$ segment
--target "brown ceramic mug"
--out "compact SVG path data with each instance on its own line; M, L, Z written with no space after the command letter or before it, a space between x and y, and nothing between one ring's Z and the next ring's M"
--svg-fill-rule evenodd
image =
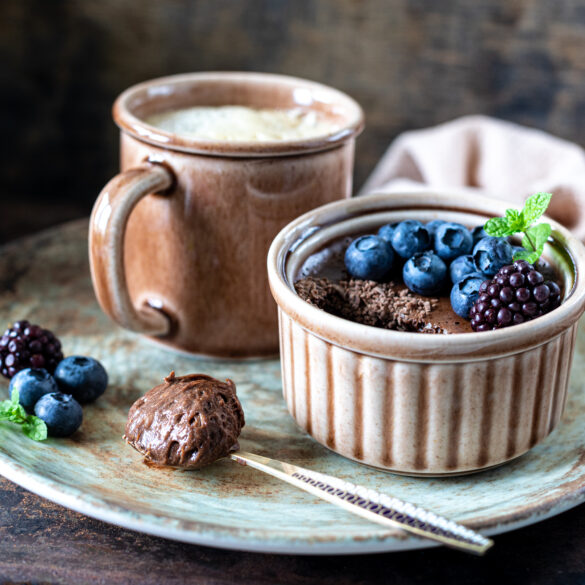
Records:
M172 347L190 352L227 357L247 357L273 354L278 351L277 311L268 288L265 265L269 244L283 226L303 213L322 204L350 196L351 191L355 138L363 128L363 112L356 102L343 93L320 84L285 76L251 73L196 73L157 79L131 87L119 96L113 107L114 120L121 130L121 172L104 187L94 207L90 224L90 265L95 292L103 311L121 326L153 337ZM155 128L143 121L153 114L199 105L205 106L242 105L257 108L311 108L336 123L336 130L316 138L267 142L213 141L187 138Z

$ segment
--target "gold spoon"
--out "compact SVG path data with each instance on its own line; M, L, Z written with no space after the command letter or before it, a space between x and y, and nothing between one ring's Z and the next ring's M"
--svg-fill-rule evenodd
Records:
M397 527L405 531L466 552L482 555L493 545L493 541L470 529L455 522L407 502L343 480L294 465L243 451L229 453L229 458L238 463L252 467L295 486L375 523L390 527Z

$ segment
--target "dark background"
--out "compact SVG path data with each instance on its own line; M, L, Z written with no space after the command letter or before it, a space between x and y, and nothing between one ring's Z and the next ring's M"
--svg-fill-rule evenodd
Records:
M209 70L254 70L290 74L324 82L346 91L364 106L368 126L357 145L355 188L359 187L391 140L403 130L428 126L469 113L485 113L536 127L584 144L585 98L585 0L329 0L162 0L1 0L0 5L0 242L71 218L86 216L102 186L117 170L118 134L109 114L114 98L129 85L149 78L181 72Z

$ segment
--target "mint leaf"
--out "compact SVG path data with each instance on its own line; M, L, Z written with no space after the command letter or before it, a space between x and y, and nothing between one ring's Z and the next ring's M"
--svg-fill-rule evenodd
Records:
M511 230L509 226L506 218L492 218L487 221L484 227L485 232L490 236L497 237L502 237L514 234L517 230Z
M490 236L497 237L509 236L519 232L524 232L522 243L524 250L517 251L513 256L513 260L525 260L532 264L536 262L544 250L544 246L551 233L551 226L546 223L539 224L535 226L530 225L535 221L540 218L547 208L553 195L549 193L537 193L526 200L524 208L520 211L513 209L506 209L505 217L493 218L487 221L484 227L485 232Z
M539 224L525 230L525 234L522 240L522 246L529 251L537 251L541 254L544 246L551 232L551 228L549 224Z
M536 225L529 228L525 231L526 236L532 241L534 245L536 250L540 250L541 252L551 233L552 229L549 223L542 223Z
M11 411L13 406L13 405L11 400L5 400L1 402L0 403L0 420L5 419Z
M19 394L17 389L13 390L11 399L0 402L0 421L5 421L14 423L20 425L25 435L34 440L41 441L47 439L47 428L45 422L33 415L28 415L23 407L19 402Z
M45 422L39 418L33 415L28 415L28 416L22 427L24 434L33 440L37 441L41 441L47 439L47 427Z
M525 250L517 252L514 256L514 260L518 260L522 259L534 264L543 252L544 248L544 245L551 233L551 225L544 223L527 228L524 236L522 240L522 245Z
M522 215L522 213L517 210L513 209L507 209L505 216L510 233L509 235L523 230L525 226Z
M552 197L551 193L540 192L533 195L526 200L525 205L521 213L525 226L528 227L542 216L546 210Z
M25 410L19 405L15 405L10 401L5 401L2 406L2 408L0 411L0 420L7 420L13 422L18 422L22 417L22 413Z
M0 420L5 420L12 416L15 410L18 410L19 405L19 395L18 390L13 390L11 399L3 400L5 401L0 402Z
M21 424L26 418L26 412L22 406L14 407L8 415L6 419L7 420L14 423Z
M27 414L23 407L19 403L19 394L17 390L13 390L12 399L3 401L0 405L0 420L7 420L11 422L19 423L26 418Z
M537 251L519 250L514 253L513 260L515 261L520 260L524 260L532 264L534 264L538 259L540 255Z

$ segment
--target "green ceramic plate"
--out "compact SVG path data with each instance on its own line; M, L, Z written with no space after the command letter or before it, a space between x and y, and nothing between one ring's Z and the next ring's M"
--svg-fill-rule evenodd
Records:
M174 369L178 374L201 372L235 381L247 418L241 441L244 449L330 474L410 501L491 535L531 524L581 503L585 498L585 400L580 383L585 377L585 329L580 328L567 411L562 425L546 441L518 460L496 469L469 476L440 479L407 478L361 466L324 449L297 428L287 412L281 396L280 369L278 360L233 362L176 355L144 339L115 327L102 315L94 299L89 278L85 247L86 223L75 222L0 249L0 329L20 318L28 318L58 333L67 354L91 355L102 361L111 375L107 394L85 409L82 428L73 438L34 443L9 424L0 424L0 473L33 492L84 514L135 530L181 541L242 550L307 554L351 554L421 548L432 544L370 523L252 469L224 460L198 472L155 470L144 465L140 456L122 441L127 410L133 401ZM0 381L0 393L6 396L7 384Z

